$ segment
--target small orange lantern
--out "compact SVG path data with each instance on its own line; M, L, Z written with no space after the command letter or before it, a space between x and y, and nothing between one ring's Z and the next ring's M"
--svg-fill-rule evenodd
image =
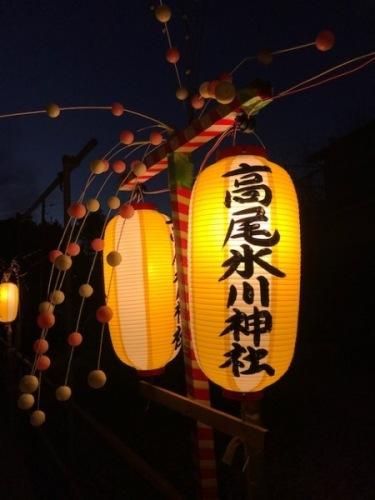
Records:
M298 314L300 274L300 246L298 202L293 184L287 172L265 158L263 148L241 148L233 148L227 156L204 170L199 176L193 188L189 216L189 293L191 328L194 349L199 366L209 379L229 391L242 392L257 392L278 380L288 370L294 351Z
M2 282L0 285L0 322L7 323L13 322L17 317L19 302L19 291L17 285L11 282Z
M103 257L104 279L107 296L107 305L113 310L113 318L108 322L112 343L117 356L125 363L145 375L150 375L158 372L175 357L179 350L181 342L176 305L176 293L174 259L174 249L170 227L167 223L167 217L153 209L151 204L134 205L134 214L128 220L116 215L108 224L105 232ZM115 267L110 265L112 259L107 260L108 254L119 253L121 258Z

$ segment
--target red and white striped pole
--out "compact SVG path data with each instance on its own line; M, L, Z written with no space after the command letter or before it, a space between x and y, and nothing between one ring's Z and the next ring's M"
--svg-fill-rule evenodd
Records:
M133 175L124 182L120 189L127 191L133 190L137 184L143 183L163 171L168 167L168 155L174 152L188 154L197 150L226 131L234 126L237 117L242 110L245 110L247 115L256 115L260 109L264 107L272 101L271 94L271 89L269 85L261 82L255 82L253 85L240 91L237 96L230 104L224 105L220 105L210 110L200 118L193 120L185 129L175 132L168 140L146 156L144 160L147 170L141 175L137 176Z
M193 166L186 154L174 153L169 155L169 180L172 209L172 219L175 243L177 272L184 360L185 364L185 373L188 396L205 405L210 405L209 385L208 380L198 366L192 347L189 320L188 273L187 266L188 219L190 195L193 182ZM200 498L204 500L213 500L218 498L213 429L207 425L197 422L195 433L195 442L197 465L199 476Z

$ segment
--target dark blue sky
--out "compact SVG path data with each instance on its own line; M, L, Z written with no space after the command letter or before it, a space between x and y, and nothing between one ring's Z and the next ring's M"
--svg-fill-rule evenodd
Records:
M63 105L109 105L116 100L123 102L126 107L156 116L179 127L185 125L187 115L183 105L174 98L176 79L172 68L164 59L167 42L146 1L71 1L57 2L21 1L0 1L1 42L0 113L41 109L51 100ZM323 54L312 47L298 53L276 57L271 65L265 68L255 63L246 64L236 75L235 83L239 88L258 76L271 81L277 92L345 60L375 50L375 8L373 0L351 1L283 2L271 0L263 4L246 1L219 2L215 1L171 1L174 16L169 25L173 42L182 50L181 73L191 65L192 75L189 84L215 78L221 73L232 69L243 57L255 54L265 46L274 50L312 41L321 29L330 28L336 33L336 45L332 51ZM77 153L91 137L98 138L99 144L91 158L102 155L117 141L119 132L125 128L138 128L148 124L142 120L135 121L127 117L115 118L108 112L64 112L57 121L41 116L0 120L0 218L11 216L26 209L61 169L61 155ZM327 144L331 138L341 135L373 118L375 114L375 64L353 75L318 88L280 100L267 107L258 118L257 132L268 148L272 159L280 163L296 163L313 151ZM57 191L49 200L46 216L55 217L61 213L61 195ZM73 195L77 196L87 172L88 161L74 175ZM152 187L161 187L166 178L153 181ZM184 40L187 33L192 34L189 41ZM182 17L187 13L187 23Z

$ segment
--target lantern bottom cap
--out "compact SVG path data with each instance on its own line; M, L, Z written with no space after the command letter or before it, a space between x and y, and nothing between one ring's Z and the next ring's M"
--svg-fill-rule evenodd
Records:
M137 370L137 374L141 377L150 377L162 374L165 371L164 367L162 368L150 370Z
M254 401L261 400L263 397L263 391L251 392L240 392L223 389L222 393L225 398L234 400L245 401Z

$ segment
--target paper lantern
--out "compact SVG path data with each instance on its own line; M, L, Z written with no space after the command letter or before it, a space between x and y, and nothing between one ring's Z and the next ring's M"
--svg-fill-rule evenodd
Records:
M229 155L203 171L199 176L193 189L189 217L189 243L188 247L190 312L191 330L194 349L199 366L210 380L229 391L244 392L256 392L277 381L288 369L294 352L298 315L300 272L300 246L298 202L293 184L287 172L265 158L263 148L232 148Z
M154 210L151 204L134 205L134 214L129 220L117 215L107 225L104 238L104 253L103 257L105 289L108 294L107 303L114 313L109 323L110 336L117 356L126 364L145 374L153 374L160 370L176 356L180 346L180 340L176 314L176 293L174 261L174 250L170 228L164 215ZM118 266L112 268L107 262L107 255L116 250L123 256Z
M2 282L0 285L0 322L9 323L14 321L16 317L18 312L19 298L19 291L17 285L11 282Z

